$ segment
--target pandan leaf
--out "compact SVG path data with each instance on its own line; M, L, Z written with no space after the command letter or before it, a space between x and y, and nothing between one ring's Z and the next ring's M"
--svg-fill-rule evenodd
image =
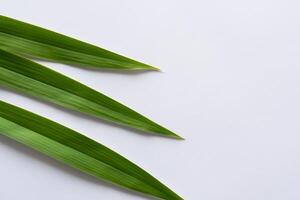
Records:
M72 130L52 121L27 111L4 102L0 100L0 134L4 135L28 146L66 164L76 168L86 173L96 177L118 185L128 189L157 197L161 199L172 200L182 199L152 176L139 167L115 152L104 146Z
M26 23L0 15L0 48L4 50L23 55L46 60L75 65L80 66L87 66L99 68L107 68L121 70L159 70L156 68L117 54L96 46L77 40L61 34L57 33Z
M34 62L2 50L0 50L0 86L4 86L44 100L46 100L64 107L90 115L99 118L112 122L141 130L175 138L180 139L176 134L150 120L129 108L106 96L84 85L61 74Z

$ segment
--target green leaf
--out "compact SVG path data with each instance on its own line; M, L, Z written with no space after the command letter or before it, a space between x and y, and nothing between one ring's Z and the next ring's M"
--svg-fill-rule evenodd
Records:
M87 66L101 68L106 68L122 70L159 70L156 68L148 65L131 59L106 50L98 47L48 30L26 23L0 15L0 48L14 53L32 57L47 60L80 66Z
M26 145L55 159L61 161L86 173L96 177L121 186L125 188L163 199L173 200L182 199L152 176L139 167L115 152L100 144L72 130L52 121L27 111L4 102L0 100L0 134L4 135L10 138Z
M84 85L61 74L43 66L31 61L2 50L0 50L0 86L4 86L51 102L70 109L112 122L141 130L175 138L180 139L176 134L150 120L129 108L102 94Z

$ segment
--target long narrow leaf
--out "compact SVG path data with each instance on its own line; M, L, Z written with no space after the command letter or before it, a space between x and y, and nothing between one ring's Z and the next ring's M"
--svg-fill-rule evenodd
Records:
M84 85L61 74L43 66L31 61L2 50L0 50L0 86L5 86L16 90L51 102L70 109L85 113L92 116L110 121L119 124L121 124L147 132L151 132L180 139L180 137L163 127L159 125L127 107L100 93Z
M41 59L82 66L88 66L100 68L135 70L157 70L157 68L142 63L103 49L92 45L42 28L26 23L0 15L0 48L11 52Z
M0 102L0 133L58 160L96 177L102 179L129 189L164 199L172 200L181 199L181 198L145 171L115 152L100 144L68 128L42 117L1 101Z

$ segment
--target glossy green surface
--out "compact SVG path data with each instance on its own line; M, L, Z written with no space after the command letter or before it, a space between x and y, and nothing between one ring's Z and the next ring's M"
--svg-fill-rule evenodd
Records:
M181 139L179 136L129 108L106 96L74 80L41 65L31 61L2 50L0 50L0 85L36 97L85 114L119 124L147 132L155 133L161 135Z
M10 138L26 145L55 159L63 162L88 174L128 189L136 191L162 199L171 200L177 200L182 199L152 176L139 167L110 149L72 130L52 121L27 111L4 102L0 100L0 134L4 135Z
M151 66L114 53L93 45L77 40L67 36L26 23L0 15L0 48L7 51L18 54L36 58L42 59L79 66L83 66L121 70L159 70L156 68Z

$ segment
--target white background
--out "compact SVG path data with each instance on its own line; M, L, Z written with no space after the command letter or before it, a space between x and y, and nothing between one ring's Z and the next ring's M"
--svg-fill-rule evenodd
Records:
M59 64L43 63L50 67L90 86L122 102L185 137L185 142L152 136L142 135L77 114L1 89L0 94L1 99L30 110L54 120L93 138L118 152L147 170L187 200L300 200L300 107L299 70L300 30L300 2L291 0L213 0L209 1L189 0L154 0L150 1L136 0L87 0L83 1L59 0L44 1L36 0L0 0L0 14L12 17L51 29L103 47L161 68L163 73L155 72L131 74L102 71L96 72ZM51 200L55 199L70 200L94 199L113 200L134 200L146 198L102 182L81 173L10 140L0 136L0 200L7 200Z

